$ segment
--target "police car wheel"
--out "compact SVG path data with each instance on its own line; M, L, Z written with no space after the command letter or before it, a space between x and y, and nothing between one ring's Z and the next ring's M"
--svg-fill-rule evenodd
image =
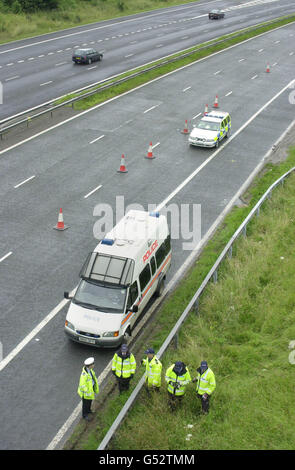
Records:
M215 146L215 148L218 148L219 146L219 140L217 139Z

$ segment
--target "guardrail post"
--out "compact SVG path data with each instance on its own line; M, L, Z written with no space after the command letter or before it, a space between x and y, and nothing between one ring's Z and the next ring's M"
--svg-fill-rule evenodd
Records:
M246 224L243 228L243 234L245 238L247 235L247 226Z
M267 194L267 198L270 199L272 195L272 191L271 191Z
M199 298L197 298L195 302L194 307L196 315L200 314L199 313Z
M227 253L229 259L233 258L232 257L232 245L231 245Z
M218 277L218 270L216 269L213 274L213 282L216 283L217 283Z
M258 217L260 214L260 206L259 206L256 211L256 216Z
M178 347L178 339L179 333L177 332L173 339L173 345L176 350Z

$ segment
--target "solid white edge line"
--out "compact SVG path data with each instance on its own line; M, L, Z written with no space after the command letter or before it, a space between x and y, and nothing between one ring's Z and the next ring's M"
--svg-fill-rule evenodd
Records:
M10 252L5 255L0 259L0 263L10 256L13 252Z

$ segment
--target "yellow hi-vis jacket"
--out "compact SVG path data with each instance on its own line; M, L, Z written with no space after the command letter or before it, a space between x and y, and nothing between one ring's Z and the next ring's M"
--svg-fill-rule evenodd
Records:
M146 382L148 386L152 386L159 387L161 386L161 377L162 365L159 359L154 355L154 356L150 361L146 358L142 360L142 364L146 366Z
M180 396L185 394L186 385L190 383L191 381L191 377L189 371L187 367L185 368L185 372L184 374L179 376L174 373L173 370L175 364L173 364L167 369L165 379L168 384L168 392L176 396Z
M85 369L87 368L83 367L77 392L81 398L92 400L94 399L95 395L95 393L99 393L99 387L97 378L93 369L90 372L90 369Z
M112 371L114 371L117 377L128 378L135 373L136 367L136 361L133 354L131 353L127 356L123 358L118 355L120 354L115 353L112 363Z
M202 374L198 371L197 379L197 383L196 390L199 395L204 395L202 394L206 393L209 395L211 395L215 389L216 388L216 384L215 377L213 371L209 368Z

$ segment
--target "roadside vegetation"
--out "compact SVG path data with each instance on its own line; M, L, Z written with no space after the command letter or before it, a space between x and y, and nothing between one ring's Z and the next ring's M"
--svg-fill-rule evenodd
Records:
M295 406L294 387L294 365L289 362L289 342L295 339L295 292L294 288L295 268L295 174L292 174L283 185L273 191L271 199L264 204L259 217L251 222L247 229L247 238L242 237L235 243L232 259L225 260L219 272L219 282L207 287L201 299L198 315L192 311L181 330L177 349L171 346L162 359L163 364L161 393L149 399L143 390L111 443L110 449L122 450L133 449L154 450L172 449L294 449L294 428L292 414ZM194 266L171 296L164 302L151 327L146 329L137 349L133 348L138 364L133 386L143 373L140 363L145 347L153 347L157 351L230 238L261 196L274 181L295 165L295 146L285 161L278 165L268 164L243 196L244 206L234 208L206 246ZM208 416L200 415L200 405L195 396L194 384L189 385L181 408L174 415L167 409L167 396L164 375L169 365L177 360L183 360L194 378L201 359L206 359L216 375L217 387L211 401L211 408ZM123 395L112 394L108 386L98 397L95 421L85 429L80 425L66 445L65 449L96 449L132 390Z
M151 10L161 8L182 4L191 3L191 0L79 0L0 0L0 43L3 43L69 28L104 20L133 14Z

